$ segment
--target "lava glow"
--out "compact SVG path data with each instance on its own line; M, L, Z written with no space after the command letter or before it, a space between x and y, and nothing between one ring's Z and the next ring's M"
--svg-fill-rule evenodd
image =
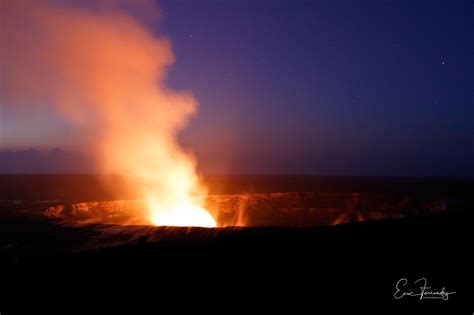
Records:
M2 1L0 15L2 30L0 53L4 81L0 101L14 108L25 108L33 113L42 105L41 111L52 111L76 129L76 135L68 138L68 142L95 154L98 170L104 173L118 174L131 180L135 192L148 202L147 216L151 224L162 225L216 227L216 223L212 216L203 208L202 197L206 192L196 173L196 161L177 143L177 133L185 127L190 117L196 112L197 102L191 93L171 90L165 84L167 69L175 60L169 39L157 36L152 28L138 18L139 14L131 14L124 10L121 1L102 1L95 8L58 1ZM127 1L127 7L136 6L130 11L152 17L157 10L152 1Z
M173 159L169 161L169 168L161 171L160 173L168 176L158 177L150 176L147 179L147 185L141 185L143 192L146 197L146 203L149 213L150 222L155 225L162 226L177 226L216 227L216 222L210 214L203 206L203 200L206 190L200 183L195 171L193 160L187 155L180 151L177 151L180 159ZM146 174L151 169L144 169L142 174ZM154 154L160 154L159 150ZM148 151L147 155L153 154Z
M207 227L209 228L216 227L216 222L214 219L205 209L195 205L188 201L177 201L176 205L166 207L162 207L156 200L148 199L147 204L151 212L151 222L156 225L163 226L188 226Z

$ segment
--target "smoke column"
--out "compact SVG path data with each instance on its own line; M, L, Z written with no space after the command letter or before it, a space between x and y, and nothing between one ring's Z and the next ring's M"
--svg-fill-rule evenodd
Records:
M99 169L104 172L122 175L137 180L137 189L143 198L149 199L151 221L156 224L209 226L211 217L206 219L208 223L196 223L189 219L202 210L195 196L205 193L196 174L196 161L180 147L176 139L177 132L185 126L197 107L197 102L190 93L173 91L167 88L164 83L167 67L175 61L169 39L156 36L144 20L156 17L159 12L149 1L111 1L66 3L55 1L6 1L0 3L0 58L1 62L0 101L1 106L12 110L43 106L45 111L53 110L79 130L88 149L92 149Z

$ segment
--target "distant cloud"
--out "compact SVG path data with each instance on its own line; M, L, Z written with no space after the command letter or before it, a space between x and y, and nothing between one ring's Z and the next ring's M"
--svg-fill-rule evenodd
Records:
M82 155L62 151L62 150L56 148L46 153L42 153L34 149L11 151L0 151L0 174L29 174L52 173L56 174L61 173L90 173L94 172L91 160Z

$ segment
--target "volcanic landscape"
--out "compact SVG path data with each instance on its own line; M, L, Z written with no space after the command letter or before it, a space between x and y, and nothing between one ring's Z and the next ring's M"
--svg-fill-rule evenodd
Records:
M211 192L205 199L206 208L216 220L218 228L176 227L155 227L144 214L145 202L125 193L125 198L115 198L101 186L102 179L98 177L78 175L27 175L22 176L2 176L2 200L3 234L2 255L11 259L27 259L37 253L42 255L68 253L144 242L155 243L165 240L204 238L218 238L231 235L235 237L254 231L263 230L269 233L275 231L303 229L352 223L368 221L379 221L402 222L409 219L448 215L473 207L467 190L473 185L470 181L455 180L322 177L272 176L261 176L209 177ZM39 230L37 234L22 233L22 226ZM117 180L116 191L126 192L125 183ZM62 237L51 239L51 233L57 233ZM47 236L41 229L48 230ZM28 235L29 240L22 239Z
M447 285L468 289L470 267L473 260L466 251L457 251L458 246L468 248L472 233L471 224L474 205L472 180L449 179L376 178L293 176L224 176L206 177L205 181L211 190L204 203L217 222L217 228L155 226L145 219L139 220L135 212L140 213L144 202L127 193L127 184L118 178L112 194L102 183L111 181L97 176L75 175L16 175L0 177L1 197L1 254L7 296L14 302L21 295L43 299L50 293L41 289L45 283L58 287L69 285L72 280L78 285L68 291L55 293L65 298L78 293L84 284L96 295L103 291L102 287L92 288L91 283L99 279L110 293L136 299L151 293L142 287L133 294L125 288L138 288L143 280L161 285L154 290L164 296L170 296L185 283L202 285L207 289L199 293L194 288L185 295L200 299L212 294L222 299L238 294L240 285L246 287L248 298L264 295L276 296L294 284L295 288L285 299L310 301L312 294L334 297L331 292L338 292L340 285L382 287L373 295L389 304L394 282L401 275L417 275L429 265L431 270L459 275ZM319 284L308 291L298 284L303 280ZM349 299L357 300L366 295L358 290ZM257 281L264 287L247 287L249 281ZM458 295L467 301L469 290Z

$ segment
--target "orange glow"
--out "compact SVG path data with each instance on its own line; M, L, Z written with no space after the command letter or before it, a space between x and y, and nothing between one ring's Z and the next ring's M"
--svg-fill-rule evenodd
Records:
M176 205L162 205L156 200L150 199L146 201L151 212L151 222L156 225L175 226L187 226L210 227L216 227L216 223L214 219L205 209L195 205L193 203L186 200L178 200Z
M216 222L203 207L202 196L207 193L196 173L196 163L191 155L184 151L177 142L176 135L184 127L197 108L197 102L191 93L170 90L164 83L167 67L175 61L169 40L165 38L157 38L149 27L111 2L105 2L96 10L52 2L9 1L2 6L1 18L3 27L0 56L5 62L5 91L3 98L8 106L49 106L43 110L55 110L76 127L76 134L73 140L76 145L80 144L88 151L94 152L98 167L102 172L118 174L131 180L137 193L147 201L150 224L167 225L216 227ZM150 1L140 1L129 5L147 4L141 10L149 13ZM107 4L110 8L103 10Z

